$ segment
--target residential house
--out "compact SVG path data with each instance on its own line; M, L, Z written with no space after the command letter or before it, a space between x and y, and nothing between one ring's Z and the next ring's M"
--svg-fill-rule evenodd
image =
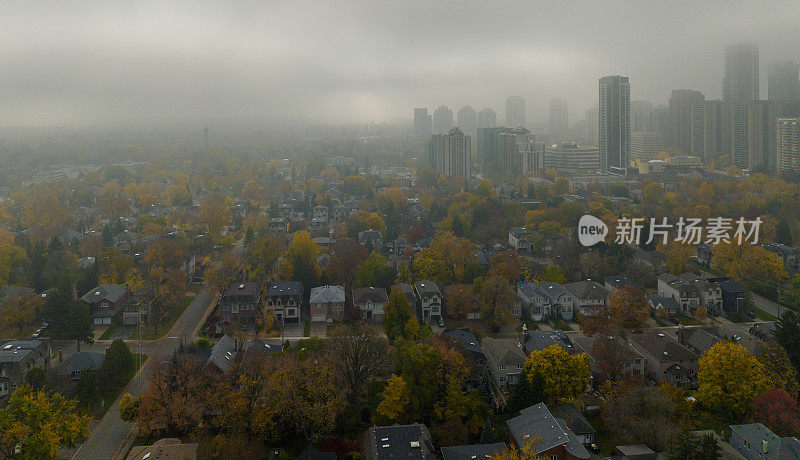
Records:
M508 243L511 248L520 253L525 252L530 253L536 250L537 234L535 230L522 227L513 227L508 232Z
M734 325L729 326L713 327L680 327L677 332L677 336L680 343L689 348L697 354L701 355L715 344L721 341L730 341L741 345L747 349L750 353L755 353L760 341L754 337L746 330L744 326Z
M662 271L665 267L666 257L663 253L656 251L647 251L643 249L639 248L634 252L633 257L634 259L642 262L648 266L653 268L657 272Z
M87 371L99 372L105 359L105 354L96 352L82 351L71 355L55 366L54 370L57 375L67 378L72 381L76 381L80 379L82 372Z
M0 402L4 401L4 400L10 396L11 392L11 382L9 378L5 377L0 377Z
M113 237L113 247L117 249L126 254L130 254L133 249L135 248L139 241L139 236L137 233L126 230L121 233Z
M385 307L388 302L388 297L386 289L381 287L366 287L353 289L352 295L353 305L361 310L364 319L371 321L380 321L383 316Z
M642 289L639 285L633 282L623 275L612 275L604 278L604 286L610 294L617 289L623 288L628 285L632 285L637 288Z
M238 347L236 341L226 334L217 341L212 348L209 356L206 362L205 367L224 373L228 372L235 362L236 356L238 351Z
M527 355L534 351L540 351L552 345L556 345L573 355L576 351L573 342L562 330L528 330L524 324L521 335L521 342L523 345L523 351Z
M358 239L359 243L369 248L380 248L383 244L383 235L380 231L369 229L370 230L365 230L358 233Z
M766 243L761 246L768 251L779 256L783 263L785 270L791 275L797 272L800 268L800 249L779 243Z
M572 295L562 286L557 283L552 282L548 282L537 285L530 283L519 283L517 292L522 303L529 312L529 317L535 321L540 321L549 316L570 320L573 318L573 307L574 301Z
M143 288L138 291L134 294L129 296L122 304L122 325L137 325L145 323L150 313L152 304L154 300L149 289Z
M258 319L262 317L261 301L262 288L260 282L248 281L237 283L233 281L229 286L220 299L220 306L218 316L221 322L231 324L256 324Z
M726 314L735 314L740 312L745 308L746 294L746 288L744 284L729 278L710 278L708 281L715 283L720 288L722 300L721 304L722 308Z
M272 309L277 320L282 323L299 323L302 315L303 299L303 286L301 282L297 281L289 281L287 282L274 282L269 284L265 297L265 301L267 308Z
M567 426L565 420L555 417L547 408L543 402L519 411L520 415L507 421L510 441L514 446L521 449L531 445L533 449L532 455L542 458L560 460L589 459L590 455L577 436Z
M692 284L696 286L699 293L700 305L715 310L722 307L722 291L719 285L692 273L684 273L679 276L684 282Z
M460 328L444 330L443 336L448 338L453 342L458 344L458 348L472 366L473 371L467 384L476 388L480 381L480 377L484 370L486 365L486 357L477 339L471 331L465 327Z
M646 375L651 379L657 382L668 382L683 387L691 388L697 385L698 355L674 339L656 330L649 330L638 334L629 334L628 343L647 360L646 367Z
M593 315L595 307L602 307L606 306L610 294L603 285L591 280L584 280L562 285L572 296L573 302L573 311L578 311L585 315Z
M341 321L345 319L345 291L343 286L330 285L311 288L309 303L310 317L312 322L326 322Z
M668 273L663 273L658 276L658 294L663 297L672 297L677 301L682 313L686 315L693 315L695 310L700 306L700 293L697 286L693 283L689 283L680 278Z
M491 443L489 444L484 444L457 446L442 447L441 450L443 460L487 460L492 458L507 451L508 449L505 443Z
M392 286L391 289L399 289L407 298L408 302L412 309L412 311L417 312L419 308L419 299L417 295L413 286L409 284L403 283L399 283Z
M651 309L652 316L658 316L662 314L673 315L681 313L681 310L676 299L669 297L663 297L658 294L651 294L646 296Z
M551 408L552 415L558 419L564 420L567 426L576 436L582 444L589 444L594 443L594 436L596 431L580 410L574 404L562 402L555 405Z
M418 423L407 425L396 425L382 427L374 426L367 429L364 436L364 460L395 460L399 459L418 460L436 460L433 444L429 431L426 425Z
M698 262L702 265L707 268L711 266L711 262L713 255L712 248L709 243L699 243L696 247L695 253L696 251L695 257Z
M122 305L131 294L127 286L116 284L105 284L96 287L82 296L81 300L85 302L89 305L93 320L94 325L108 325L114 323L119 323L121 319Z
M437 285L433 280L419 280L414 283L415 290L419 299L419 304L418 315L424 324L430 324L437 321L441 317L443 297Z
M630 377L635 376L644 376L646 372L646 360L644 356L618 335L609 336L598 333L588 338L582 334L574 334L573 339L576 352L582 352L588 355L592 375L599 379L609 377L603 373L611 371L602 364L610 354L616 361L615 365L620 376Z
M9 379L11 391L23 384L28 371L32 368L38 368L48 371L50 360L50 347L49 342L45 340L29 339L22 339L20 340L11 340L0 345L0 378L5 378Z
M739 425L731 425L731 435L728 443L747 460L791 460L800 459L800 441L794 437L780 437L760 423Z
M482 342L482 348L486 359L487 367L495 387L502 390L518 382L526 356L518 342L512 339L498 339L489 337L485 337Z
M444 288L444 314L450 318L461 319L481 319L480 305L473 291L471 290L469 285L453 284ZM467 309L463 312L464 305L458 305L454 302L451 301L454 291L458 289L467 289L468 291L469 300L466 305Z
M165 438L157 441L151 445L147 446L133 446L126 459L129 460L156 460L160 459L181 460L196 460L199 443L182 443L178 438Z

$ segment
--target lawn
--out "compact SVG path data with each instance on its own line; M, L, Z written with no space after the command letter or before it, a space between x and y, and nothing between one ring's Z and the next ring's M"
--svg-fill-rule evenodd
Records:
M167 311L166 315L159 323L157 329L156 329L155 325L147 324L142 326L141 331L141 336L142 340L154 340L165 336L195 297L186 296L180 305ZM134 332L131 337L138 339L138 333Z
M682 315L676 315L676 319L683 325L698 325L700 324L697 319L688 316Z
M759 308L754 307L753 312L756 316L758 318L764 321L777 321L779 318Z
M303 337L310 337L310 322L306 321L304 324L304 328Z
M111 338L118 328L119 326L115 324L113 324L107 328L99 338L99 340L107 340Z
M569 325L564 321L560 319L556 318L550 318L550 322L554 329L559 329L565 331L570 331L571 329Z

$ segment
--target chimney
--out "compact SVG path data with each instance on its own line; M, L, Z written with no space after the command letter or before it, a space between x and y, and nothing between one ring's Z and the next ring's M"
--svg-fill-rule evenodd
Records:
M762 440L762 452L763 454L767 454L769 449L769 445L767 441L766 440Z

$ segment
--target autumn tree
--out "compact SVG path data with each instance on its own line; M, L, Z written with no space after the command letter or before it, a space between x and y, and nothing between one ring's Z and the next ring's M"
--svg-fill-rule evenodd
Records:
M420 251L415 254L412 263L412 270L415 279L431 279L442 285L446 285L452 283L452 274L446 263L436 252L429 248Z
M148 245L144 261L150 267L158 266L166 268L179 268L184 260L184 254L175 240L166 238L159 238Z
M400 421L408 406L410 401L410 397L407 386L402 377L393 374L389 379L387 385L384 389L381 395L381 400L377 408L377 412L391 421Z
M389 287L392 283L395 277L394 270L389 267L386 258L374 251L358 267L355 274L355 282L354 287L368 287L372 286Z
M676 418L677 409L676 405L671 398L657 387L645 386L635 383L622 381L615 384L606 396L602 409L602 418L605 426L619 442L627 444L637 444L644 443L656 450L660 451L667 450L669 441L679 427Z
M98 281L102 284L124 284L126 275L134 266L134 262L131 257L114 248L109 248L98 255L97 263L99 268L98 273Z
M78 401L66 399L58 393L50 394L41 390L34 390L28 385L17 388L11 395L5 407L0 410L0 452L5 458L48 459L58 459L60 446L72 447L85 440L89 432L88 423L90 418L80 415L76 409Z
M295 233L293 238L281 260L282 265L281 270L282 274L286 279L300 281L305 286L316 286L321 275L321 270L317 260L320 253L318 247L306 230Z
M356 269L365 261L370 254L368 249L353 239L347 238L337 240L333 248L326 272L330 278L340 285L344 285L348 292L352 287L355 279Z
M158 325L170 309L177 308L181 303L185 297L186 292L185 275L180 269L172 269L168 271L161 267L154 267L148 273L146 284L152 293L154 301L151 306L151 310L148 316L148 321L155 326L155 330L158 331Z
M409 320L414 319L414 312L409 304L407 296L398 288L392 288L389 297L388 302L384 308L384 314L382 319L382 323L387 336L390 341L394 340L405 335L405 327Z
M523 366L523 372L530 381L539 380L542 385L542 391L546 399L551 402L555 402L559 400L572 400L576 399L585 392L589 384L591 373L588 356L583 353L572 355L557 345L552 345L544 349L532 352L526 359Z
M644 292L641 289L629 284L621 288L614 290L608 301L610 313L613 319L618 323L627 328L634 328L639 326L646 321L649 316L649 305Z
M755 351L756 358L763 364L765 372L771 383L774 388L782 389L794 396L800 394L800 385L798 381L797 369L793 365L786 350L780 344L775 341L767 341L757 345Z
M471 286L463 284L455 284L446 288L445 298L447 299L445 306L448 315L453 318L458 319L464 319L468 317L470 313L475 311L476 298L472 290Z
M358 322L353 325L345 325L336 327L328 336L328 348L331 354L331 361L337 373L344 383L352 399L356 416L356 423L361 422L361 405L365 394L365 386L368 382L383 378L388 372L390 367L387 341L379 336L375 328L362 322Z
M0 242L0 285L4 285L9 282L12 271L28 260L24 249L9 242Z
M688 244L675 243L668 247L666 251L665 267L667 272L677 276L681 275L685 270L687 264L691 258L694 252L694 248Z
M753 403L753 416L758 422L762 423L776 434L782 437L798 436L800 433L800 410L796 399L785 391L778 388L772 388L755 399Z
M720 243L713 246L712 251L712 269L736 280L744 282L750 286L755 286L763 280L769 280L782 281L787 279L787 274L782 261L779 256L759 246L755 246L745 242L740 245L734 240L729 243Z
M527 264L525 258L515 251L510 250L493 255L490 261L490 274L497 275L513 281L518 281L522 279L523 270Z
M800 370L800 315L787 309L781 316L779 320L775 322L775 329L773 332L773 337L787 352L792 363L796 369Z
M216 243L220 242L222 236L221 234L224 227L230 223L231 219L230 207L232 200L220 193L214 193L206 196L200 207L200 209L196 217L197 222L208 234L211 239Z
M2 315L0 315L0 331L4 332L6 337L15 335L21 336L24 328L32 324L35 319L37 314L44 305L44 300L40 295L30 292L16 297L10 297L3 300Z
M698 361L698 401L710 409L725 416L738 420L746 414L756 397L766 391L769 386L769 381L762 364L741 345L730 342L718 342L705 352Z
M249 275L251 279L265 279L273 275L277 262L285 250L285 241L279 238L268 235L255 238L248 246L248 253L246 259Z
M137 415L137 423L143 436L155 435L159 436L169 434L187 433L200 423L209 403L208 382L203 376L203 362L195 357L183 355L169 361L155 360L149 367L149 384L140 399Z
M513 316L508 307L513 304L516 294L506 279L498 276L490 276L473 286L480 306L481 318L491 328L496 331L513 319Z
M204 273L204 280L215 292L220 294L224 292L230 282L241 270L241 261L233 254L227 252L222 258L219 264L215 266L211 266L207 267Z
M134 358L127 345L124 341L116 338L106 352L106 356L100 372L100 379L103 384L107 385L111 388L119 388L130 380L133 376L135 367Z
M713 434L708 434L700 436L688 429L680 429L675 432L670 440L668 452L671 459L679 460L686 459L709 460L717 460L721 452L719 445Z

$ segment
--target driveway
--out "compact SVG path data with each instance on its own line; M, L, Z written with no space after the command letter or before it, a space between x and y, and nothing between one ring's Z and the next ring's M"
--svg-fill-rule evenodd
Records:
M310 337L326 338L327 334L327 322L310 322Z

